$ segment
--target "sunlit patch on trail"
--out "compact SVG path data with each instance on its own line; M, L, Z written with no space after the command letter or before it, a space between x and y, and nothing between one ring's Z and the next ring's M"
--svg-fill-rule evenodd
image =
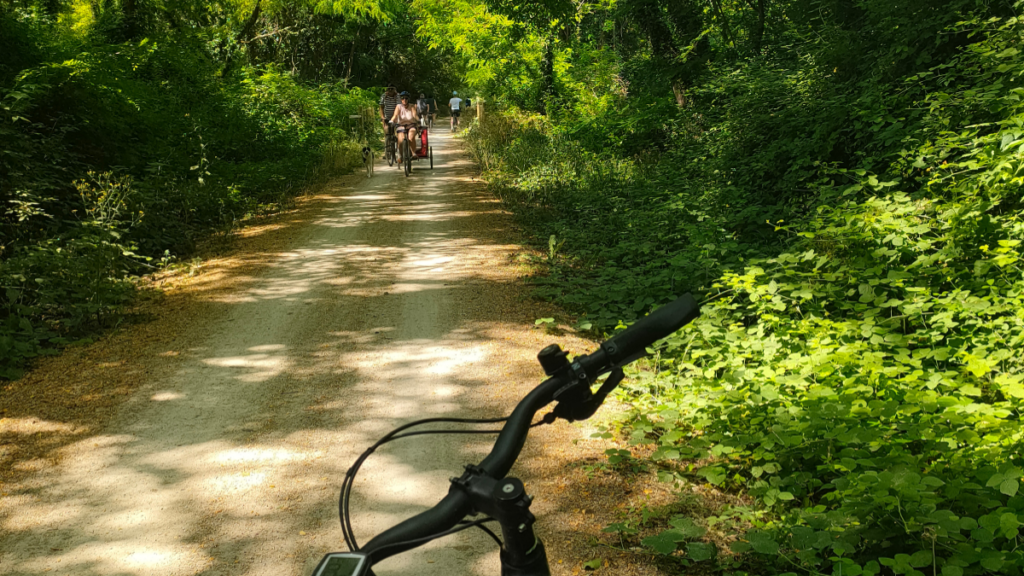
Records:
M449 256L441 256L432 255L417 259L410 259L403 263L402 266L408 268L434 268L453 261L455 257Z
M382 200L390 200L394 199L394 195L388 194L364 194L362 195L355 195L345 196L341 198L344 200L351 200L372 201L374 202Z
M211 495L233 494L242 491L248 490L268 483L268 475L264 472L241 472L216 476L205 482L206 488Z
M57 433L74 434L79 433L84 430L76 426L69 424L38 419L39 418L28 417L16 418L4 418L0 419L0 433L7 433L28 435L39 433Z
M151 400L156 401L170 401L177 400L185 398L183 394L176 392L162 391L164 392L159 392L151 396Z
M313 459L319 455L312 453L303 453L281 448L237 448L218 453L212 459L213 463L224 464L282 462L287 462Z
M260 382L265 381L278 375L286 369L288 362L286 357L280 356L272 356L265 354L257 354L253 355L203 359L205 365L223 368L236 368L250 369L254 371L237 375L236 379L245 382Z
M282 351L287 349L287 346L284 344L269 344L267 345L263 345L255 346L248 348L249 351L254 352L269 352Z

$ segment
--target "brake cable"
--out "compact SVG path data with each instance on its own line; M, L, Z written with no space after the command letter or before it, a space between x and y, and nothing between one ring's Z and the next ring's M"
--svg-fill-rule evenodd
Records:
M390 432L361 454L354 464L347 471L343 481L339 498L339 513L343 535L347 546L354 552L359 550L352 525L349 510L352 488L356 474L368 457L381 446L391 441L407 437L430 434L498 434L501 430L431 430L417 431L401 434L404 430L424 424L441 422L450 423L483 424L505 422L509 417L487 419L443 418L431 418L418 420L398 427ZM497 538L491 531L485 530L490 533L492 537ZM440 534L433 537L439 537L447 534Z
M398 427L387 434L364 452L348 470L343 481L339 498L339 515L344 539L350 550L354 552L359 549L351 522L349 507L351 499L351 492L355 477L364 462L381 446L391 441L415 436L433 434L499 434L502 430L463 430L457 429L416 431L403 433L400 432L420 425L439 422L477 424L496 423L508 421L508 417L488 419L444 418L433 418L417 420ZM553 423L558 415L553 411L544 415L542 419L529 426L532 428ZM469 527L477 526L487 533L502 547L503 543L494 533L478 522L471 522ZM429 538L438 538L465 529L461 528L452 532L440 533Z

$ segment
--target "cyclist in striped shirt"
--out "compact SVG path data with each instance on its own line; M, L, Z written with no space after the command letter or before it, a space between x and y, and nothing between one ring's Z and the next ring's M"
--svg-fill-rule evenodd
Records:
M382 125L386 136L391 130L388 120L393 116L395 109L399 103L399 96L397 90L394 85L388 85L387 89L381 97L379 102ZM386 159L386 151L384 159Z

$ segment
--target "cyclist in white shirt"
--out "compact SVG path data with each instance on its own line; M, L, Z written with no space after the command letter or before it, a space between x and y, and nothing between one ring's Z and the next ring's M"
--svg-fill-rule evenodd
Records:
M460 115L462 99L458 97L457 91L453 91L453 96L449 102L449 107L451 111L451 130L454 132L458 124L458 119Z

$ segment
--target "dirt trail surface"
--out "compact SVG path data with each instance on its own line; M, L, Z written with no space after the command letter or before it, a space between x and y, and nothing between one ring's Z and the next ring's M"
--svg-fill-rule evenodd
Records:
M241 232L230 254L209 260L197 276L171 287L149 307L154 318L48 361L4 392L0 428L3 486L0 497L0 574L288 576L309 573L323 552L344 549L337 517L337 492L346 469L363 449L396 425L428 416L490 417L505 414L541 377L535 352L554 340L579 354L594 345L567 335L550 336L533 327L533 319L551 312L526 298L514 259L519 248L509 241L510 218L486 192L454 140L438 134L433 140L436 168L431 172L421 161L410 178L380 163L374 178L345 177L299 203L299 208ZM448 490L448 478L487 452L492 437L431 436L390 443L365 465L355 488L354 523L360 541L434 503ZM563 423L533 433L516 471L539 498L534 507L557 575L580 571L580 560L558 564L585 514L563 474L580 429ZM379 564L377 574L498 574L494 542L474 529Z

